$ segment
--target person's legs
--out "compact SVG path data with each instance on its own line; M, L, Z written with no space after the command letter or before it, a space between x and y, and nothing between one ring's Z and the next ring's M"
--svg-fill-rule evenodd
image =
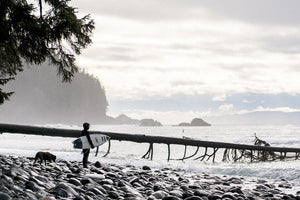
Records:
M83 167L86 168L87 168L88 158L90 151L90 149L84 149L83 152Z

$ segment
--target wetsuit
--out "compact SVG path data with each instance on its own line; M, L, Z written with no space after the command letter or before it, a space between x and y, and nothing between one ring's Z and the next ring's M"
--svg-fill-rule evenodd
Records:
M83 167L86 168L87 168L88 159L90 151L90 149L84 149L82 150L83 156ZM92 148L94 148L94 147L91 140L89 131L88 130L84 130L81 132L81 136L87 136L87 138Z

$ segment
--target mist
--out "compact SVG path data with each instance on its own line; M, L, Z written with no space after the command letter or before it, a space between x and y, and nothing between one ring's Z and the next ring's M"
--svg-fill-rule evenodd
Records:
M16 92L12 95L11 99L0 106L0 123L37 124L81 124L86 121L99 124L104 123L107 118L106 113L108 105L104 88L101 84L99 80L83 71L76 73L71 83L62 83L61 78L57 76L56 67L48 66L46 63L40 66L31 66L25 67L25 70L17 75L16 79L8 83L4 90L5 91L11 91Z

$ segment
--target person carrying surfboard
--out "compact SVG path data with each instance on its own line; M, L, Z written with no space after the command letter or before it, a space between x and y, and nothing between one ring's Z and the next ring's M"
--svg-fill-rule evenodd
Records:
M85 122L84 124L83 122L83 129L81 133L81 136L86 136L89 143L90 143L92 149L93 147L94 149L94 146L90 137L90 134L88 130L89 130L90 124ZM83 156L83 167L86 168L87 168L88 159L90 151L89 147L88 149L84 149L82 150Z

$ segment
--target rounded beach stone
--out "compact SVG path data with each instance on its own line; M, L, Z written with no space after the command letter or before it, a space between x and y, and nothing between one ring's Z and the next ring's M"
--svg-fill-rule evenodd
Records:
M105 179L101 181L100 184L103 185L105 184L109 185L113 185L114 181L113 183L113 180L109 179Z
M281 183L283 184L279 184L278 187L289 189L292 189L292 186L288 183Z
M81 184L85 185L93 182L90 178L84 177L84 178L80 180Z
M208 198L209 200L213 200L222 199L221 196L213 194L214 195L209 195Z
M117 177L119 178L117 174L109 172L107 172L106 175L106 177L114 178Z
M229 189L228 192L236 193L240 194L244 194L243 193L240 187L233 187Z
M197 196L201 196L199 197L205 196L209 196L210 194L210 192L203 190L197 189L199 190L195 190L194 195Z
M182 196L183 198L184 199L194 196L191 191L185 191Z
M0 200L9 200L12 198L6 193L0 193Z
M161 186L159 185L154 185L153 187L153 191L159 191L161 188Z
M71 187L65 183L62 183L58 185L52 190L57 193L55 194L62 197L77 196L78 196L78 193Z
M256 188L258 190L266 191L268 188L266 186L262 185L257 185Z
M268 191L270 193L274 195L282 193L281 192L281 191L277 189L272 189Z
M87 174L82 178L84 179L85 178L89 178L98 183L99 183L106 178L105 177L103 174L99 174L91 173L92 174Z
M200 197L196 196L192 196L185 199L186 200L204 200Z
M98 161L96 162L95 162L94 166L98 168L101 168L102 166L100 162Z
M173 196L180 198L182 198L183 194L184 193L180 190L175 190L177 189L170 191L170 195Z
M175 196L167 196L162 199L163 200L180 200L182 199Z
M28 177L27 179L26 177L21 175L18 175L14 177L14 180L17 181L21 181L25 182L28 181Z
M73 199L74 200L85 200L85 198L81 196L78 196Z
M70 183L76 186L82 186L82 183L78 180L74 178L72 178L69 180L69 184Z
M98 196L100 196L98 195L104 196L104 195L99 189L95 188L91 188L87 191L89 191L93 193Z
M143 166L142 169L145 170L150 170L152 169L148 166Z
M227 199L236 200L236 198L231 194L227 193L223 195L222 198L222 199L226 199L227 197Z
M0 191L3 193L9 193L10 191L6 186L2 185L0 185Z
M116 192L114 191L110 191L109 193L109 197L114 199L118 199L120 195Z
M183 191L187 191L189 189L188 186L184 185L183 185L179 187L181 188L179 189L185 190Z
M153 193L152 192L152 196L153 196L157 199L162 199L167 196L167 193L163 191L157 191Z
M47 196L45 197L44 197L38 200L55 200L55 198L53 197Z
M118 187L124 187L126 184L123 182L125 181L119 180L117 184Z
M28 181L28 183L27 181L25 185L26 189L29 189L35 192L41 190L41 189L36 183L32 181Z
M36 198L40 200L41 199L44 197L50 196L49 195L45 190L41 190L35 193Z
M70 196L67 191L61 188L59 188L56 192L56 196L66 198Z

